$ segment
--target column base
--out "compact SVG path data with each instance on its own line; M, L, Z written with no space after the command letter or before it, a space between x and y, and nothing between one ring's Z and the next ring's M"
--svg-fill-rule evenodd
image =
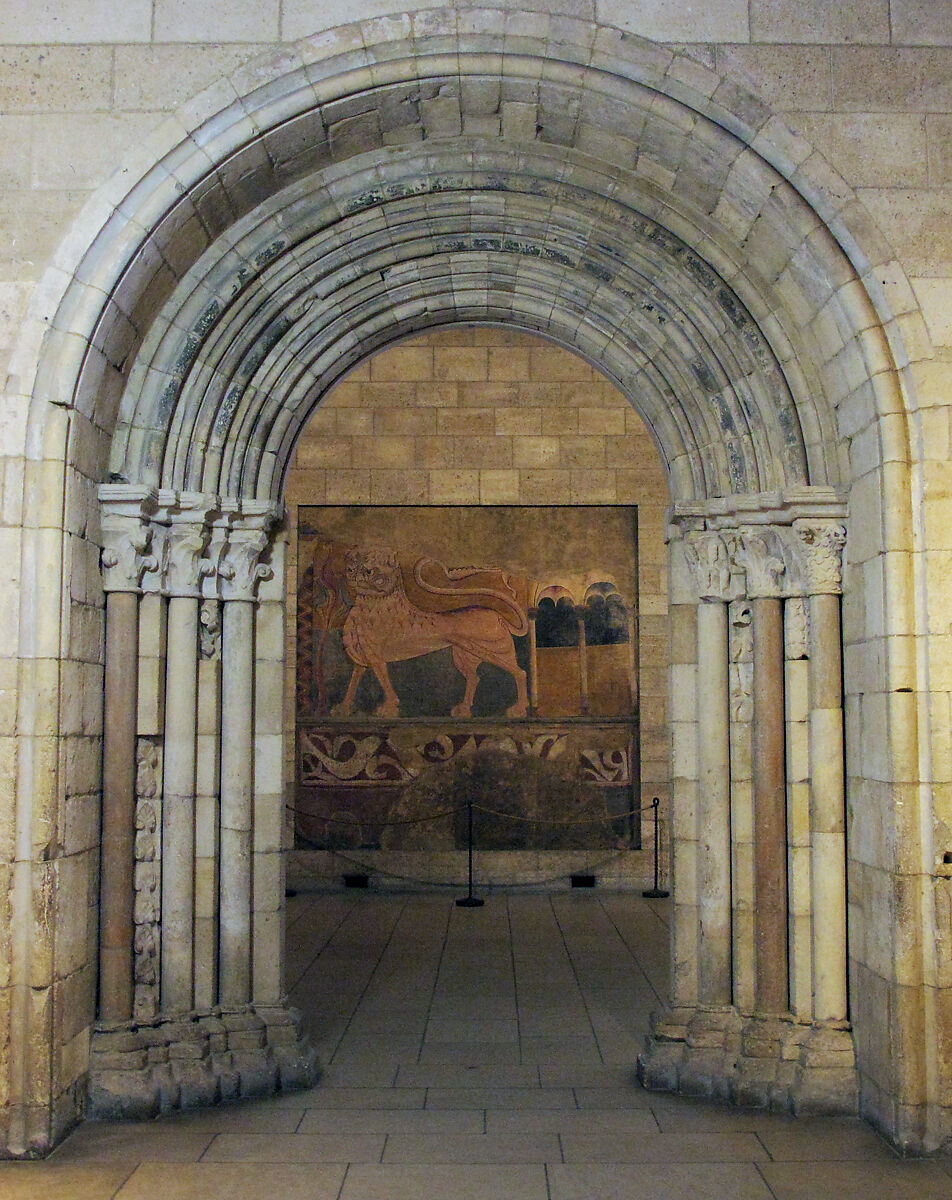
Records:
M800 1116L858 1114L858 1085L852 1036L847 1022L816 1025L800 1024L790 1015L771 1016L745 1015L733 1007L668 1009L654 1015L643 1053L638 1058L638 1077L646 1088L724 1100L738 1105L784 1111Z
M312 1086L322 1073L315 1053L302 1033L299 1014L285 1006L247 1006L160 1017L149 1023L132 1022L97 1026L92 1037L86 1109L87 1117L99 1119L146 1119L178 1109L191 1109L244 1098L261 1097Z

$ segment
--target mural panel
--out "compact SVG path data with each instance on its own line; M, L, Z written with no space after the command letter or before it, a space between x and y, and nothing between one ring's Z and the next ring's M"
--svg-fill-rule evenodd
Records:
M477 842L485 848L591 848L636 844L641 823L632 816L638 797L637 646L637 514L634 508L389 508L301 507L299 511L297 661L297 833L302 844L320 847L450 848L461 843L458 815L469 799L478 805Z

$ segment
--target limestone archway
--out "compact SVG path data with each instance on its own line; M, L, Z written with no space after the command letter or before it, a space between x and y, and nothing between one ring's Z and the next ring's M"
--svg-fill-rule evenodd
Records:
M854 198L764 107L693 61L604 27L587 34L561 21L542 39L518 29L518 15L468 9L447 28L442 11L354 28L301 44L292 60L253 67L187 108L99 198L67 281L40 355L29 425L35 443L51 425L48 399L66 402L65 455L101 486L107 614L107 691L100 1023L93 1059L98 1102L138 1095L145 1110L159 1102L160 1076L137 1063L119 1079L94 1063L133 1019L135 927L160 924L135 921L135 774L145 736L160 768L162 873L151 890L161 908L157 1005L149 1026L174 1043L183 1013L222 1061L177 1084L180 1099L293 1082L309 1074L281 1005L280 942L280 726L256 726L249 701L279 597L280 554L269 535L279 516L282 479L300 428L328 388L365 355L407 334L454 321L497 322L544 335L598 364L634 404L653 433L669 473L681 710L675 714L675 1012L643 1067L650 1081L778 1104L850 1106L856 1080L847 1011L844 791L839 597L847 495L881 515L854 561L908 545L908 506L885 503L885 465L901 474L907 436L895 367L904 363L900 332L875 267L889 256ZM195 774L201 737L218 745L221 841L206 854L214 903L196 918ZM212 733L197 726L200 611L221 608L222 701ZM731 715L726 684L738 601L752 624L752 713ZM906 1067L897 1055L888 1089L866 1071L865 1110L887 1124L883 1095L897 1094ZM783 681L811 694L808 716L785 719ZM734 734L746 724L757 748L749 787ZM200 939L221 965L216 979L195 976ZM901 1023L883 994L864 1022ZM872 967L861 947L853 971L859 987ZM865 465L849 457L852 437L864 439ZM913 1017L923 1001L897 988ZM754 837L743 835L745 787ZM138 725L128 686L139 679ZM792 959L773 950L789 938Z

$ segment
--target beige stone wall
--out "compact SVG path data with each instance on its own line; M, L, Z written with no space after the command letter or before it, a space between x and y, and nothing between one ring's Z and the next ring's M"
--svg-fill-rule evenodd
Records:
M666 564L663 514L669 501L663 467L643 421L616 388L584 360L536 337L487 327L458 327L417 337L373 356L330 392L303 430L286 482L291 555L295 547L297 506L314 504L505 505L615 504L638 505L642 692L642 780L644 801L668 795ZM293 612L296 571L288 571L289 606ZM289 624L288 663L294 660L293 625ZM293 728L293 685L288 698L288 726Z

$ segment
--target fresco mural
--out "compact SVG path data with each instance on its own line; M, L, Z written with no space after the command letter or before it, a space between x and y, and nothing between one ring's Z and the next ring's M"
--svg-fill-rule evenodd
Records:
M299 508L297 696L297 831L302 844L320 847L451 848L459 842L458 822L428 817L482 796L478 838L488 848L578 848L636 844L640 823L629 816L638 798L637 695L637 518L636 509L479 508Z

